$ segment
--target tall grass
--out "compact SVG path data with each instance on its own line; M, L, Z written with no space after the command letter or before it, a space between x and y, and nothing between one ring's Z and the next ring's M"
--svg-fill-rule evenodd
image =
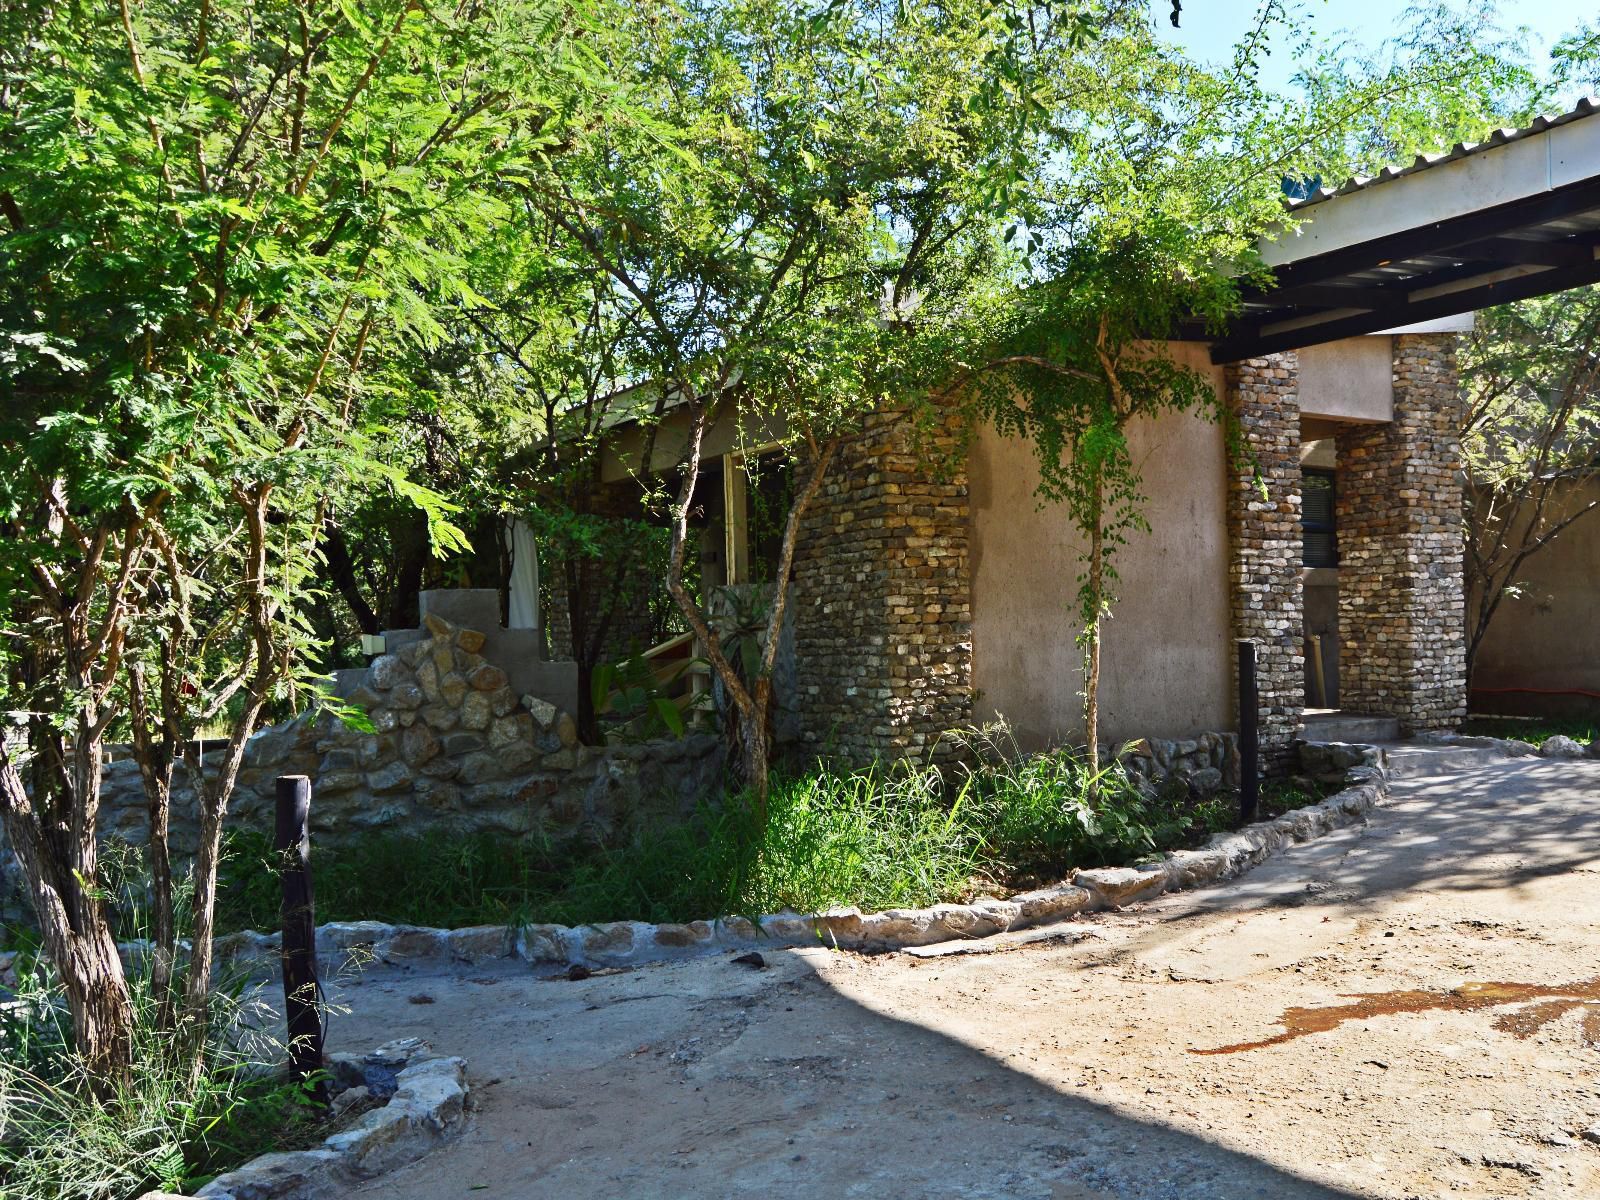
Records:
M705 806L683 824L652 829L623 846L607 848L483 833L451 835L370 834L357 841L313 850L318 921L370 919L450 928L483 923L556 923L577 925L624 919L664 922L842 903L909 906L960 893L981 867L978 832L960 806L945 802L937 775L904 768L876 768L856 775L825 771L774 780L766 830L756 830L741 796ZM276 928L279 901L270 845L263 836L247 832L230 837L219 894L219 928Z
M1147 796L1115 765L1102 772L1093 799L1087 767L1070 751L1025 757L1000 727L962 736L959 765L936 768L899 762L849 772L824 766L773 778L766 828L755 828L742 796L706 806L682 825L652 828L623 846L604 848L490 834L375 834L313 851L318 920L372 920L445 927L479 924L590 923L628 919L659 922L852 904L871 909L920 906L1063 876L1074 866L1122 864L1164 848L1187 844L1228 823L1230 801L1192 802L1182 790ZM221 929L276 928L279 898L265 838L243 833L230 838L219 897Z
M134 961L128 975L134 1010L134 1066L125 1085L106 1096L103 1080L93 1080L72 1046L71 1020L60 988L29 930L3 929L0 942L18 948L17 986L9 997L0 991L0 1197L125 1200L149 1189L188 1190L258 1154L282 1147L319 1118L304 1087L291 1082L279 1070L287 1055L272 1032L275 1014L236 983L213 994L198 1079L161 1025L147 963ZM118 897L124 931L136 936L145 932L131 857L112 855L105 860L108 891Z
M987 880L991 864L983 850L983 813L972 804L973 791L964 785L947 794L941 773L901 763L848 774L822 768L812 774L776 780L771 794L769 826L762 836L755 872L738 911L815 910L838 904L855 904L868 909L916 906L959 897Z
M1574 717L1523 718L1473 715L1468 718L1463 728L1466 734L1524 741L1540 746L1552 737L1559 735L1569 737L1582 744L1592 744L1600 733L1600 723L1593 719Z

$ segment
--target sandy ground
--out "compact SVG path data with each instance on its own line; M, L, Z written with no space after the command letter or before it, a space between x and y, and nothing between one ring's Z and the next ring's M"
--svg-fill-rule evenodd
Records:
M719 958L566 981L507 966L443 977L381 970L341 990L352 1011L334 1024L329 1049L364 1050L390 1037L417 1035L468 1061L479 1108L462 1140L353 1194L397 1200L548 1197L799 1197L1228 1200L1235 1198L1600 1196L1600 1146L1581 1135L1600 1122L1600 1049L1585 1042L1600 1029L1600 879L1600 764L1504 763L1454 778L1406 781L1370 823L1295 849L1234 884L1082 922L1083 939L959 957L861 956L819 948L770 954L764 971ZM1319 1031L1231 1054L1194 1053L1283 1035L1285 1009L1351 1006L1350 993L1384 993L1375 1005L1303 1018Z

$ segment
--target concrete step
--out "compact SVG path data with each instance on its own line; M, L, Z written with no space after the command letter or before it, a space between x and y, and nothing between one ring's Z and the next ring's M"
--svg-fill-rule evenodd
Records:
M1468 746L1406 742L1383 745L1389 777L1394 780L1445 775L1476 769L1510 760L1502 749L1490 746Z
M1339 712L1308 713L1304 718L1304 739L1309 742L1333 742L1363 744L1373 744L1381 742L1399 742L1400 728L1397 718L1379 715Z

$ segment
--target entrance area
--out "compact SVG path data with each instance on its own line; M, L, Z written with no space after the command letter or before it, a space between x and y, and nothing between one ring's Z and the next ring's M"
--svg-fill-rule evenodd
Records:
M1293 740L1388 740L1419 731L1454 728L1465 715L1458 381L1455 362L1456 324L1417 332L1369 335L1250 360L1229 370L1231 400L1252 460L1232 488L1236 634L1257 642L1263 758L1270 771L1291 762Z

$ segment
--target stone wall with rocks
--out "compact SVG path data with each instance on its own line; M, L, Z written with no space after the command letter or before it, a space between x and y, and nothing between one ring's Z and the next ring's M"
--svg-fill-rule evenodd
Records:
M377 659L350 698L367 710L375 731L362 733L320 710L263 731L250 741L230 812L229 827L272 831L277 776L302 773L313 779L312 827L315 838L337 841L375 830L411 833L436 830L573 838L599 844L615 843L652 819L686 813L719 785L722 759L721 740L709 735L605 748L580 745L573 717L543 699L514 694L503 670L482 658L485 634L427 615L425 636ZM108 763L102 795L102 831L138 845L149 836L144 797L133 761ZM175 853L192 855L198 834L196 797L181 768L172 806L171 835ZM202 758L206 772L217 769L217 753Z
M863 431L845 443L807 514L796 556L793 595L800 736L807 749L858 762L882 755L921 755L943 732L972 720L968 492L965 470L959 463L946 475L928 462L958 458L962 440L954 416L933 428L919 430L905 411L884 411L867 416Z
M1281 772L1294 762L1293 745L1303 712L1304 690L1300 432L1296 353L1290 352L1230 364L1226 374L1227 397L1245 452L1228 469L1228 520L1232 547L1231 586L1235 637L1256 642L1260 711L1259 740L1262 768L1269 773Z
M1394 354L1394 422L1351 427L1338 435L1337 519L1340 553L1341 705L1348 710L1377 712L1399 718L1404 732L1454 728L1466 714L1465 635L1459 429L1462 405L1453 334L1397 336Z
M1189 739L1142 739L1121 755L1121 761L1129 776L1157 788L1172 780L1181 781L1195 795L1206 798L1224 789L1237 789L1240 784L1240 760L1237 734L1208 732Z

